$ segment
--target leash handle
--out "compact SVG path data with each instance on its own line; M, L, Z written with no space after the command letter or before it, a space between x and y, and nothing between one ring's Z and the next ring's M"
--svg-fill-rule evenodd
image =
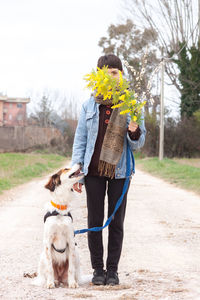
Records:
M122 202L124 196L127 191L130 179L131 173L131 160L132 158L133 168L134 172L135 170L135 162L133 154L127 141L127 155L126 174L126 180L125 180L122 192L122 194L118 200L115 207L113 212L102 227L95 227L84 229L74 231L74 235L79 234L91 231L93 231L97 232L102 230L110 224L116 212L120 206Z

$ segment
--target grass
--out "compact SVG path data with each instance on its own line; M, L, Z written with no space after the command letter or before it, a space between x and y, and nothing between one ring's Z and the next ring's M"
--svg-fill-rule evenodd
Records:
M47 154L40 152L42 153L0 153L0 194L4 191L31 180L31 179L39 177L61 167L67 160L66 157L54 154ZM200 194L200 175L199 160L195 160L185 159L178 160L174 159L164 159L163 161L159 161L157 157L151 158L144 158L143 154L138 153L135 155L136 159L136 163L139 168L163 179L178 186L195 192Z
M66 157L54 154L34 153L29 154L23 153L0 153L0 194L4 191L26 182L34 178L39 177L55 169L60 167L67 161Z
M136 158L137 162L137 166L141 169L150 173L155 176L157 176L169 182L177 185L178 186L200 194L200 168L189 165L188 161L184 164L182 160L181 162L166 158L161 161L156 157L152 158Z

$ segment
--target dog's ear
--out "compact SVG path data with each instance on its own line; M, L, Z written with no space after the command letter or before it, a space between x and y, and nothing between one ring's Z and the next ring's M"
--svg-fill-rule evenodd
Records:
M45 186L45 188L50 190L52 193L55 189L55 188L61 184L60 176L61 172L60 174L61 171L59 171L59 172L51 176L51 177L48 182Z

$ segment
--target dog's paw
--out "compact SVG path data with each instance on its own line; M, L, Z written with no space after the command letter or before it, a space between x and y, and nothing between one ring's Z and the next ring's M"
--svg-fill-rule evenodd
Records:
M69 281L68 286L70 288L78 288L78 284L74 279L73 281Z
M59 281L55 280L55 287L58 288L61 284L60 285Z
M47 283L47 287L48 289L52 289L55 288L55 283L51 281L48 281Z

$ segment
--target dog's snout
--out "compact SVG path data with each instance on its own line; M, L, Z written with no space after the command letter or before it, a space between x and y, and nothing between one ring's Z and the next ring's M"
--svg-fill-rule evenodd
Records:
M79 168L78 170L73 173L68 177L70 178L77 177L81 175L81 172Z

